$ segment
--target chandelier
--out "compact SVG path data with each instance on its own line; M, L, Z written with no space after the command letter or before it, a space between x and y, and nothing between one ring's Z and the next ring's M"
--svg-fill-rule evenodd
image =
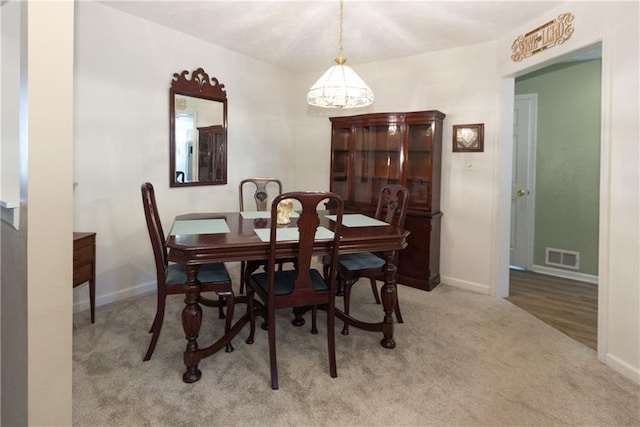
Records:
M335 58L336 65L330 67L310 89L307 94L307 102L311 105L326 108L348 108L363 107L372 104L374 100L374 93L366 84L349 66L345 65L347 60L343 55L343 0L340 0L340 21L339 44L339 53L337 58Z

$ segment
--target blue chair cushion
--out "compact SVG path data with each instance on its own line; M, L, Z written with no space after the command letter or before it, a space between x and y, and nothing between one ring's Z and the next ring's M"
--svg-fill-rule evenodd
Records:
M214 264L208 264L200 266L198 270L198 280L203 283L208 282L218 282L229 281L231 280L226 267L224 263L218 263ZM185 267L179 264L170 264L167 271L166 282L167 285L183 285L187 280L187 272Z
M376 268L381 268L385 264L385 260L371 253L367 252L365 253L359 253L339 255L338 262L345 270L353 271Z
M294 283L297 276L297 270L286 270L284 271L279 271L275 272L275 291L276 295L281 295L291 293L294 288ZM312 284L313 289L317 291L327 290L328 288L319 271L315 269L310 269ZM268 292L268 273L264 272L252 274L252 277L265 292Z

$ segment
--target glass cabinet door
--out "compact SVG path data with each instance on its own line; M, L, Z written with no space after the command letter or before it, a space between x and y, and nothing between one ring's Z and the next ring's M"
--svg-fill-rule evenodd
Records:
M222 126L211 126L198 128L198 164L196 180L207 181L226 181L224 174L226 167L225 141Z
M400 182L402 169L401 161L402 157L403 125L395 124L386 124L378 126L365 126L356 128L354 142L354 168L353 201L360 203L373 204L377 203L377 196L381 188L387 184L396 184Z
M432 129L430 124L411 124L408 130L407 185L409 192L409 208L413 207L417 208L430 210L431 190L431 183L428 177L432 176L433 163L432 142Z
M332 148L331 171L331 191L341 195L345 200L349 200L349 179L350 173L349 150L349 143L350 127L340 128L333 128L332 137Z

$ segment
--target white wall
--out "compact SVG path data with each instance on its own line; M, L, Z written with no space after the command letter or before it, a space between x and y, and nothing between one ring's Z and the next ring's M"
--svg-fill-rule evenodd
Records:
M329 153L331 126L326 116L358 114L376 112L439 110L446 114L443 127L442 186L441 203L442 216L441 277L443 282L489 294L491 290L491 264L488 259L476 263L479 254L486 256L495 250L492 237L495 233L493 221L494 209L491 202L496 196L497 189L493 184L497 166L495 159L498 140L498 100L500 85L495 59L495 42L470 47L437 52L370 64L361 64L353 67L375 92L376 100L372 106L362 109L338 112L332 110L308 113L297 125L304 130L306 140L296 145L300 147L298 158L312 157L315 167L300 168L296 174L300 182L315 183L316 176L320 175L324 185L328 186L330 163ZM452 124L485 123L485 153L452 153ZM301 77L299 110L304 111L305 87L312 85L314 73Z
M148 289L153 280L153 267L140 204L139 185L147 179L155 184L166 229L174 215L188 211L233 210L237 204L237 182L250 175L275 175L283 178L286 190L307 189L328 189L329 169L330 121L326 118L339 113L305 106L305 92L323 71L297 76L94 3L80 2L76 8L76 95L75 179L79 184L75 192L76 230L98 231L98 304L103 304L133 291ZM365 109L339 112L343 114L437 109L445 113L443 144L441 275L444 283L498 296L507 277L509 217L505 184L510 179L513 76L544 65L564 53L603 39L605 71L602 76L608 120L602 128L609 152L603 155L611 161L604 169L600 277L607 293L601 296L601 312L605 313L604 361L638 381L640 321L638 223L638 3L568 3L564 9L574 12L576 32L571 41L519 64L510 63L511 43L519 33L508 34L496 42L353 67L376 92L376 103ZM168 87L173 72L201 67L225 84L229 98L229 186L176 189L168 189ZM485 123L485 151L481 153L451 153L452 124ZM525 33L556 15L535 18L521 30Z
M78 2L76 8L75 87L75 132L74 181L78 183L75 192L75 231L97 231L97 304L101 305L122 297L152 289L155 281L155 271L141 203L140 186L145 181L153 182L165 231L168 232L175 215L188 212L233 211L238 209L238 184L241 179L251 176L279 176L286 190L291 190L295 182L294 169L289 161L293 134L289 113L287 93L291 76L282 70L247 58L188 36L139 19L94 2ZM228 185L169 189L169 90L173 74L187 69L191 74L199 66L225 86L228 98ZM88 291L81 286L73 293L76 301L85 309Z

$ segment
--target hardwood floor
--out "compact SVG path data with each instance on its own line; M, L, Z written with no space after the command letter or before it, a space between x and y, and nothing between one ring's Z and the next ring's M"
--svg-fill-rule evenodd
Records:
M527 271L510 270L510 295L507 300L548 324L576 340L597 351L597 322L598 288L597 284L583 282L535 273Z

